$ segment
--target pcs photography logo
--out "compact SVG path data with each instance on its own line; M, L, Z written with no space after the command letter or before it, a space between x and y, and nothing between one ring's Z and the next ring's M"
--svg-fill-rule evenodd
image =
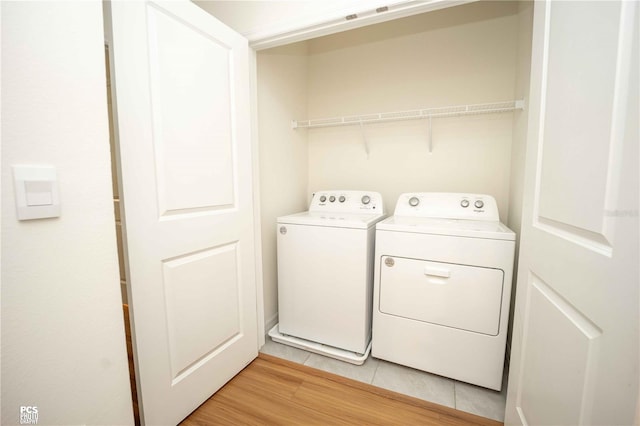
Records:
M38 423L38 408L35 406L20 406L20 424L22 425L29 424L34 425Z

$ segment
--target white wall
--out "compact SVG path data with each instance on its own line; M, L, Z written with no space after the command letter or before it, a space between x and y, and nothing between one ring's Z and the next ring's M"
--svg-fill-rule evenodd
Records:
M18 424L20 406L35 405L39 411L39 424L133 424L117 260L111 181L101 2L2 2L2 292L2 424ZM12 164L45 164L57 167L62 208L61 218L20 222L16 219L11 168Z
M517 2L477 2L320 38L309 42L309 116L315 118L510 100L514 100L518 39ZM365 154L359 126L309 129L309 192L327 189L357 189L376 190L382 193L387 210L391 213L400 193L416 191L473 192L491 194L497 199L502 220L506 221L509 214L509 191L513 114L503 114L433 119L433 153L427 151L427 121L410 121L364 126L370 146L370 157Z
M515 305L515 298L517 286L517 272L521 225L522 221L522 202L524 186L524 176L527 132L528 128L528 109L523 111L514 113L513 141L512 145L511 160L510 189L509 194L510 209L507 226L516 232L516 257L514 263L513 283L514 287L511 295L510 328L508 335L508 346L510 350L511 328L513 324L513 312ZM515 91L516 97L527 100L529 99L529 94L531 59L531 52L533 17L533 2L521 0L518 4L518 57L516 73Z
M308 173L306 132L297 132L292 130L290 124L293 117L307 115L307 45L302 43L291 45L258 52L257 59L259 130L260 189L261 203L262 246L265 324L268 331L277 321L277 275L276 252L276 220L278 216L305 210L308 203Z
M521 226L522 204L526 147L526 140L528 125L528 111L526 107L529 96L533 14L533 2L523 1L519 3L518 16L519 21L518 30L518 53L515 88L515 96L521 99L525 99L525 110L514 113L513 139L511 161L511 180L509 196L510 202L510 213L507 225L519 234Z

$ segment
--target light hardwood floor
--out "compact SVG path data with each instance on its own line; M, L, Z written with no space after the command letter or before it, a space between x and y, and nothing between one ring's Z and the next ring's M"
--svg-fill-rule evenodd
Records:
M204 425L426 425L443 425L454 426L473 425L496 426L502 423L403 395L285 360L261 353L261 355L181 423L185 426Z

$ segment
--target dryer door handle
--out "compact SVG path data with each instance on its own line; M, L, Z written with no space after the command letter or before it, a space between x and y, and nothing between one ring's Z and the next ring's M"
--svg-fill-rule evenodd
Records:
M451 274L451 271L447 269L429 267L425 267L424 270L424 274L428 276L434 276L444 278L449 278Z

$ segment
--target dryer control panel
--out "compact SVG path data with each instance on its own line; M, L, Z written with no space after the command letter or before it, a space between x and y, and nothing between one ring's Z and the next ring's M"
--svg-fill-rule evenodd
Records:
M384 212L382 197L379 193L370 191L338 190L332 191L321 191L314 193L309 209L310 212L333 212L350 213L383 214Z
M407 193L400 195L396 205L394 215L399 216L432 218L455 219L499 221L499 214L496 201L492 196L484 194L423 192L424 193Z

